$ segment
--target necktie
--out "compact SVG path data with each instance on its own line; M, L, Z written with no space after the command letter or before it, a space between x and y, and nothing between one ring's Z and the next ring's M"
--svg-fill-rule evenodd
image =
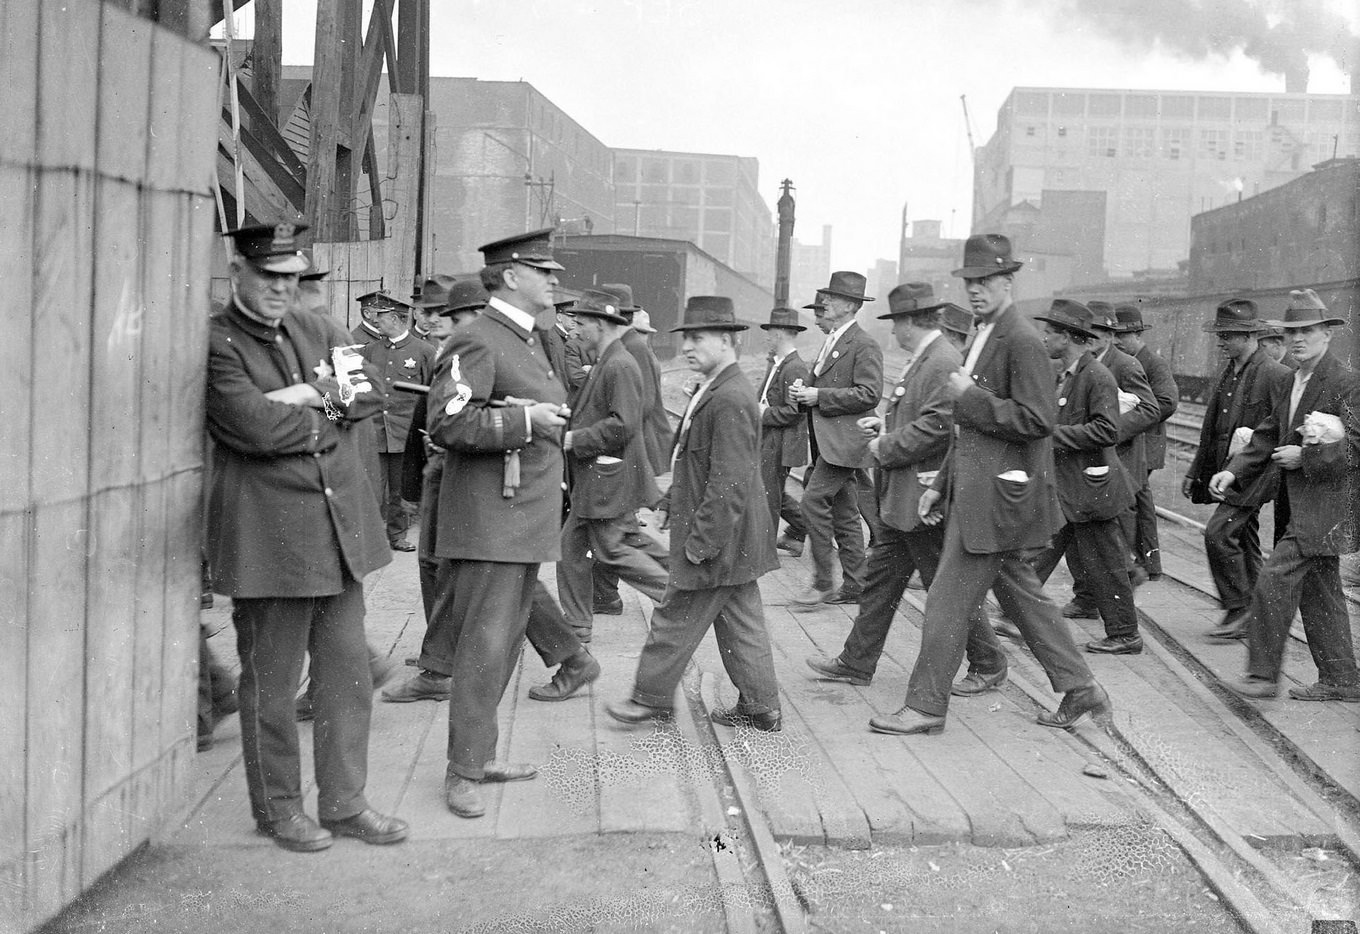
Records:
M828 335L818 355L814 368L814 372L819 375L830 352L833 342L832 337Z

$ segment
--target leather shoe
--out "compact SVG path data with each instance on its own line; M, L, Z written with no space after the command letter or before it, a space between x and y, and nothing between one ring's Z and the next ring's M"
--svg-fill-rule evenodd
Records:
M1117 655L1126 654L1141 654L1143 650L1143 640L1137 633L1128 636L1108 637L1086 643L1083 648L1089 653Z
M777 710L753 714L744 712L735 706L728 708L717 708L711 711L710 720L715 723L731 727L749 726L763 732L780 732L782 728L782 717L781 712Z
M1061 615L1066 618L1075 619L1099 619L1099 614L1097 609L1080 603L1074 599L1062 607L1061 611Z
M460 817L471 819L483 816L487 812L478 783L450 771L446 772L444 789L446 805L450 811Z
M271 838L281 848L294 852L313 852L325 849L331 846L334 840L332 833L322 828L310 817L300 812L275 820L257 822L257 831L262 834Z
M1247 626L1251 616L1251 610L1250 605L1226 611L1219 625L1208 633L1208 638L1212 641L1226 642L1247 638Z
M794 557L800 557L804 550L804 541L795 539L786 534L780 536L776 543L776 549L784 552Z
M628 724L639 724L654 720L666 720L671 718L673 712L668 708L651 707L638 703L631 698L617 703L605 704L605 710L615 720Z
M315 720L315 713L312 698L310 693L305 693L296 700L295 713L295 718L296 722L309 722Z
M417 546L404 539L389 543L391 550L406 553L417 551Z
M1089 685L1066 692L1055 713L1041 712L1036 719L1040 725L1068 730L1072 729L1088 715L1097 716L1108 714L1112 708L1108 695L1098 683L1093 682Z
M405 681L392 687L384 689L381 693L382 700L386 702L399 703L408 703L422 700L445 701L451 698L451 678L435 676L422 670Z
M529 780L535 778L539 770L533 765L518 763L486 763L481 781L485 783L502 783Z
M1150 578L1149 572L1144 568L1140 566L1135 566L1129 574L1131 586L1135 589L1148 582Z
M210 751L215 745L215 740L212 733L202 733L197 735L197 744L196 748L198 752Z
M807 666L817 673L819 680L842 682L858 686L868 686L871 682L871 678L855 671L841 663L839 658L829 659L822 656L811 656L806 659Z
M824 601L829 604L857 604L861 601L862 591L849 591L844 588L840 588Z
M816 608L828 601L835 591L830 588L822 589L811 585L791 598L791 603L797 607L806 608Z
M997 688L1007 680L1009 667L1002 669L998 672L990 674L970 671L965 677L952 686L951 692L954 696L967 697L975 696Z
M582 650L566 660L560 665L549 683L545 685L531 687L528 692L529 698L540 701L562 701L572 696L582 688L596 680L601 674L600 664L586 650Z
M1275 681L1251 675L1247 675L1240 679L1226 682L1226 686L1231 690L1244 697L1254 699L1266 699L1278 697L1278 686Z
M938 734L943 732L946 718L927 715L905 706L893 715L873 717L869 722L871 730L881 733L903 735L922 733L927 734Z
M618 616L623 614L623 601L620 599L610 602L593 603L592 608L592 615L599 615Z
M383 845L398 843L406 839L409 833L409 827L406 822L398 818L382 815L370 808L366 808L358 814L339 820L321 820L321 826L336 836L352 837L368 844Z
M1360 685L1335 685L1318 682L1313 685L1291 688L1287 692L1289 697L1297 700L1308 701L1336 701L1352 703L1360 703Z

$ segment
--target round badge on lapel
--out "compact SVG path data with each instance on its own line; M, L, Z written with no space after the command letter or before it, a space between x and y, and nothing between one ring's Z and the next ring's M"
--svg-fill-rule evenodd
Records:
M1066 397L1061 397L1058 401L1059 408L1066 405L1068 401Z
M840 355L839 351L833 351L832 355L831 355L833 359L837 359Z
M899 385L894 391L894 397L902 397L905 393L905 388Z

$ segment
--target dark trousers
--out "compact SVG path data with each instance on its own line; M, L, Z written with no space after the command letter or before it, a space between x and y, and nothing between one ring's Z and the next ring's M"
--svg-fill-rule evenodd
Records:
M1057 564L1065 555L1074 578L1080 577L1088 586L1092 603L1100 613L1107 636L1113 638L1137 635L1138 623L1131 583L1126 563L1127 550L1118 518L1088 522L1068 522L1055 534L1049 546L1034 557L1033 561L1040 583L1046 583Z
M410 523L410 516L406 505L401 496L403 453L383 453L379 454L380 468L380 480L384 486L378 491L380 510L385 523L388 540L391 544L405 539Z
M1220 502L1208 522L1204 534L1207 562L1223 608L1229 612L1249 606L1263 562L1259 536L1259 507L1243 507Z
M233 618L242 668L238 688L244 767L253 815L258 822L283 818L302 811L302 797L295 699L305 654L311 653L310 676L316 687L313 703L316 715L313 742L320 817L331 821L353 816L368 807L364 797L372 694L372 685L363 628L364 606L362 582L350 580L340 594L325 597L233 599Z
M758 583L754 582L699 590L680 590L670 586L652 618L651 627L641 653L632 697L638 704L670 710L674 703L674 694L685 669L710 626L713 628L724 667L739 693L738 709L749 716L778 710L780 705L771 649Z
M1278 680L1286 641L1295 612L1301 612L1307 642L1322 683L1337 686L1355 686L1360 684L1345 596L1341 584L1338 555L1303 556L1294 535L1286 534L1275 547L1261 572L1253 595L1252 612L1248 626L1248 674L1274 681Z
M451 634L455 637L449 717L448 759L453 772L468 780L481 780L486 764L494 760L498 736L497 708L516 665L526 631L540 565L462 560L448 561L452 591Z
M1142 567L1150 575L1161 575L1162 571L1156 507L1150 484L1151 471L1148 471L1140 488L1135 496L1135 529L1132 541L1136 564Z
M777 535L781 518L787 525L786 534L791 540L802 541L808 536L800 503L787 493L786 484L791 468L779 463L778 451L774 456L762 457L761 472L769 510L771 515L771 526L773 533Z
M1047 673L1054 691L1063 693L1094 682L1093 676L1057 608L1045 593L1033 567L1022 551L975 555L964 550L958 520L947 524L935 586L928 593L920 654L910 676L905 705L930 716L946 715L953 680L976 628L968 621L973 609L980 605L990 587L1006 616L1018 626L1027 645ZM992 653L1003 653L989 626L975 635Z
M619 575L614 569L600 562L596 561L592 567L593 604L599 606L611 605L621 602L619 591ZM623 540L630 546L642 551L664 567L669 568L669 555L665 547L650 536L641 532L637 522L636 514L632 514L621 520L629 523L629 529Z
M832 552L834 543L838 550L842 572L842 589L849 593L859 593L863 590L865 571L865 546L860 514L860 495L862 486L870 488L866 471L832 465L819 457L808 474L801 506L813 563L813 586L821 590L829 589L833 582Z
M589 641L593 618L592 607L595 599L593 567L601 566L613 572L615 579L625 581L656 602L660 602L670 576L667 567L642 548L632 544L631 537L639 534L634 516L600 519L584 518L574 513L569 515L562 531L562 556L558 564L558 594L566 620L584 641Z
M1278 544L1287 530L1290 518L1290 508L1286 485L1281 483L1276 497L1273 503L1273 544Z
M919 569L923 584L928 590L934 581L943 543L943 528L925 526L906 532L879 523L874 530L874 543L868 554L866 583L855 621L837 661L870 679L874 676L895 614L912 573ZM975 628L981 626L990 632L990 624L980 604L971 613L966 650L970 670L992 675L1006 667L1007 663L998 642Z

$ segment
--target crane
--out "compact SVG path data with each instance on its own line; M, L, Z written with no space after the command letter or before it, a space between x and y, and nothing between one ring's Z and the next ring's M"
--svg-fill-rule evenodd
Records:
M960 99L963 112L965 130L966 130L970 151L970 159L976 148L966 101L966 95L961 94Z

